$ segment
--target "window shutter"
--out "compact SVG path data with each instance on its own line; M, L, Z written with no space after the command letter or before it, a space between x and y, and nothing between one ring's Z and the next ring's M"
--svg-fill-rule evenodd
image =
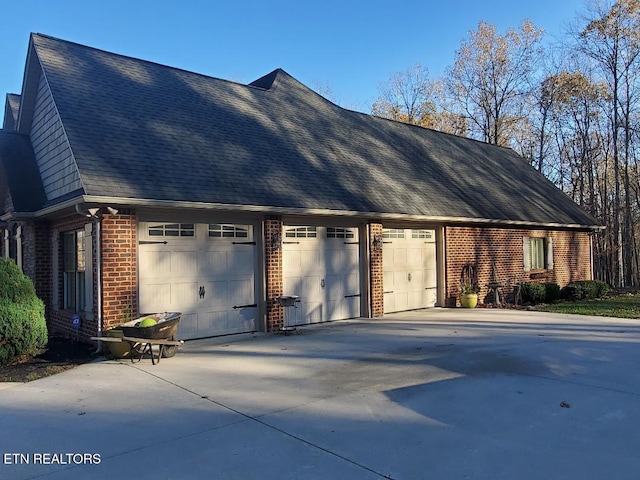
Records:
M546 256L546 260L545 265L547 270L553 270L554 266L553 259L553 246L552 237L547 237L546 239L545 252Z
M531 263L531 250L530 239L528 236L524 236L523 239L523 249L524 267L524 271L530 271Z

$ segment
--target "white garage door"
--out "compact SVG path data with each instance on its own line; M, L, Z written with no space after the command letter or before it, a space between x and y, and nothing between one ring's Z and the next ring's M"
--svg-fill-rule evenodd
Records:
M255 277L256 251L252 226L248 225L141 222L139 232L139 312L146 313L168 311L184 312L179 325L178 338L187 339L256 331L257 306L255 300Z
M293 321L297 325L360 317L360 288L358 232L357 228L344 228L309 226L285 226L283 236L283 286L285 295L298 295L302 298L297 308L289 308L286 319L290 326Z
M383 238L384 313L432 307L436 304L436 254L435 231L422 229L383 229Z

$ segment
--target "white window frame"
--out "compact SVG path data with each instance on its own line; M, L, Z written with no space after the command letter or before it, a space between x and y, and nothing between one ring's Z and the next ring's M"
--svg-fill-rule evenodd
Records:
M523 249L524 271L528 271L553 270L554 266L553 259L553 242L551 237L533 236L523 236ZM539 246L541 242L543 246Z

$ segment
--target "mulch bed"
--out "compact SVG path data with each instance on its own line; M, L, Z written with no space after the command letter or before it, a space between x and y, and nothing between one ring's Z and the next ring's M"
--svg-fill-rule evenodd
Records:
M20 358L11 364L0 367L0 382L25 382L44 377L67 370L96 358L95 346L60 337L54 336L49 339L48 343L36 357Z

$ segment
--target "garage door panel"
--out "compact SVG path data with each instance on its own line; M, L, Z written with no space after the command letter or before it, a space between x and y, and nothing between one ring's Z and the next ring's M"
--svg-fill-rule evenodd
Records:
M171 311L182 305L194 305L198 300L198 284L194 282L173 282L171 290Z
M197 251L191 250L185 250L181 251L175 251L171 252L171 274L178 276L188 276L193 275L194 272L198 272L198 255Z
M360 310L360 297L348 299L344 297L360 294L359 265L359 247L357 243L357 228L293 227L285 226L283 236L286 240L283 244L283 265L284 293L299 295L301 300L294 314L298 325L359 316ZM357 306L353 314L354 302Z
M237 280L228 282L228 299L231 307L253 303L253 280Z
M209 273L218 275L223 274L228 271L227 255L227 251L206 251L201 254L203 264L201 270L203 274L209 274Z
M165 283L146 284L143 288L140 289L140 296L141 312L146 313L153 313L159 311L171 311L171 305L170 301L171 297L171 284L167 282ZM156 307L144 307L151 305L158 306Z
M241 250L234 251L231 260L228 264L227 269L231 275L242 276L249 272L253 272L254 268L254 256L253 251L248 251L246 246Z
M430 307L435 305L436 295L427 289L435 291L437 280L436 281L435 230L416 230L407 229L401 230L394 230L384 229L383 238L387 239L383 245L384 300L384 313Z
M183 314L180 320L177 335L178 338L192 338L197 335L198 329L198 315L195 313L187 313L183 312Z
M419 248L410 248L407 253L407 265L414 267L419 266L423 266L424 258L423 251Z
M229 303L228 282L223 280L218 281L213 281L205 282L205 295L204 300L207 305L216 304L225 304Z
M355 274L347 274L342 277L344 287L343 288L346 295L356 295L360 293L360 288L359 275L354 273Z
M257 308L233 309L234 306L255 304L255 277L256 253L255 245L246 243L252 238L252 227L246 225L214 224L171 224L172 228L155 221L153 230L142 221L140 227L140 240L149 239L139 245L140 271L139 302L142 311L179 311L183 313L179 329L179 338L187 339L232 333L256 331ZM184 236L180 235L166 236L166 243L162 243L163 233L186 232ZM237 235L244 244L234 244ZM158 282L159 277L168 281ZM153 237L148 236L151 229Z
M147 251L145 252L141 252L140 257L140 264L141 278L151 277L152 278L156 278L162 275L171 275L171 252L167 251Z

